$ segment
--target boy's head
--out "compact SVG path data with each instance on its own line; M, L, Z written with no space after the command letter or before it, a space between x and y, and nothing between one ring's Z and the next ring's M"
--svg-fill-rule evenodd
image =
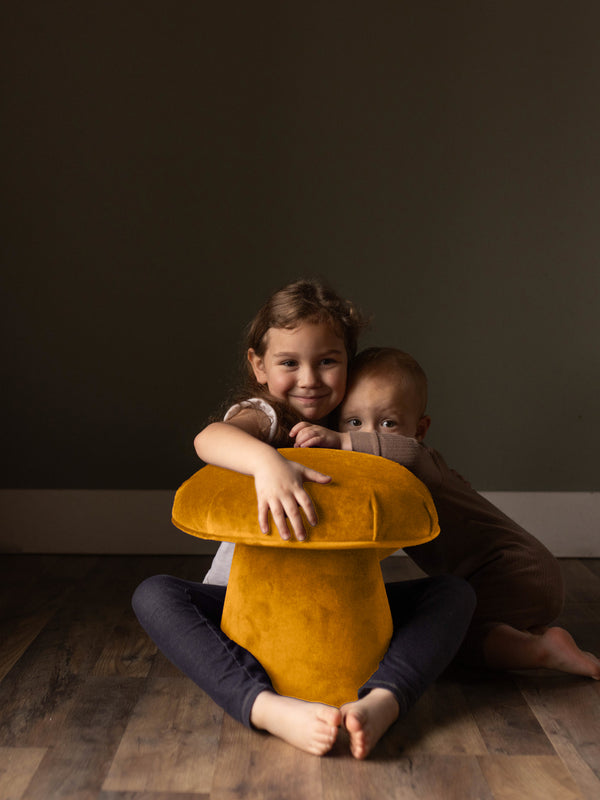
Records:
M426 414L427 394L427 378L419 364L408 354L393 348L372 347L361 352L349 365L348 388L339 413L339 431L356 431L400 434L423 441L431 421Z

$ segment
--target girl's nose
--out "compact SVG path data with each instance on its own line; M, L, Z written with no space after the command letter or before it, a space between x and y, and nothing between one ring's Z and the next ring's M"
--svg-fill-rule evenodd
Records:
M314 386L318 385L319 381L318 374L316 370L311 367L306 367L301 371L299 383L303 386Z

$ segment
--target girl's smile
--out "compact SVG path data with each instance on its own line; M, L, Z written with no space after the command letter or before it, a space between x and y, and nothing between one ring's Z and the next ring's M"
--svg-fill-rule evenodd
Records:
M259 384L266 384L270 393L276 398L285 402L293 408L305 419L316 422L325 418L343 399L346 384L347 356L344 341L327 322L305 322L292 329L280 328L270 328L266 335L266 346L264 354L260 356L251 348L247 354Z

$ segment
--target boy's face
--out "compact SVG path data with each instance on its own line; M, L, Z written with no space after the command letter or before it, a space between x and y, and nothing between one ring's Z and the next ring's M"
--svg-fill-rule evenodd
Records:
M389 376L375 374L360 376L354 379L341 405L339 427L341 432L354 431L399 434L422 441L430 424L430 417L421 415L421 401L412 380L400 372Z

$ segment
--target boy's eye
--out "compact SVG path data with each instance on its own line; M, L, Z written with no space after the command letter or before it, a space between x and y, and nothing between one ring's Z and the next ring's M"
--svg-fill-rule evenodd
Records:
M384 428L392 428L396 427L397 423L394 420L388 419L381 421L381 426Z
M347 420L347 424L352 427L360 427L362 423L360 419L356 418L352 418L352 419Z

